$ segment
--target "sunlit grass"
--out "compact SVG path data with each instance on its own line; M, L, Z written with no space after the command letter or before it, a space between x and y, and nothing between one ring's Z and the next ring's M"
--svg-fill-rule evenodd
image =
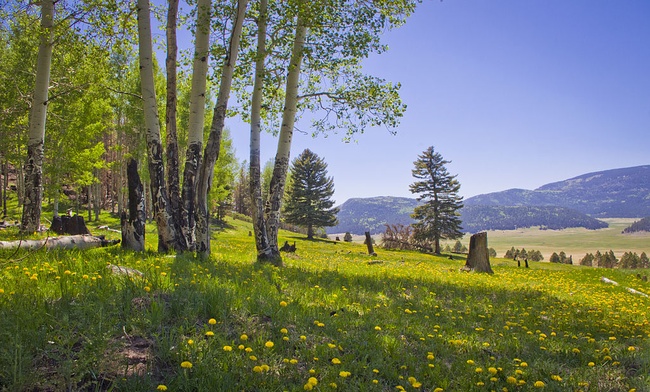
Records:
M650 380L648 298L627 292L626 286L650 294L650 285L626 271L534 263L526 270L510 260L492 259L494 276L459 272L465 260L377 249L378 257L368 256L364 245L322 240L310 241L291 233L282 233L281 241L296 241L297 253L285 255L285 268L256 264L250 223L228 220L228 225L214 233L212 260L200 260L188 255L174 256L154 254L155 236L148 234L146 254L127 253L116 247L80 252L37 252L18 262L3 259L0 280L0 385L9 390L68 390L87 389L197 391L233 390L260 391L344 390L349 391L442 390L446 391L527 390L568 391L647 391ZM114 275L107 264L128 266L144 273L144 278ZM136 350L137 341L142 353L140 360L129 362L125 349ZM619 282L619 287L600 282L601 275Z

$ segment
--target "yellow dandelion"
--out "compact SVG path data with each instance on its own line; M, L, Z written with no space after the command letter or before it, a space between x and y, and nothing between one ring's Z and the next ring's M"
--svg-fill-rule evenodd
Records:
M507 382L507 383L511 384L515 384L517 383L517 379L515 377L511 376L509 376L509 378L508 376L506 380Z
M475 370L476 373L481 373L483 372L483 368L479 367L478 366Z
M240 340L244 341L248 340L248 336L246 334L242 334L240 337Z
M264 364L262 365L261 366L262 370L265 371L265 372L270 370L270 369L269 365L265 364Z
M546 386L544 382L542 381L537 381L534 383L534 387L539 388L544 388Z
M180 365L181 367L187 369L191 369L193 365L191 362L187 361L182 361Z
M283 334L287 334L288 332L289 331L285 328L283 328L279 331Z
M205 334L206 337L210 337L214 336L214 332L210 331L207 331Z
M333 382L329 384L330 387L334 389L337 389L337 384Z
M303 388L305 391L309 391L313 390L313 385L309 383L305 383L307 384L304 384Z
M337 358L336 357L331 360L332 364L341 364L341 361Z
M442 392L444 391L443 388L437 387L439 388L436 388L432 391L435 392Z
M552 380L560 382L558 381L562 381L562 378L558 375L552 375L551 378Z
M588 366L591 367L595 366L595 363L594 362L590 362L589 361Z
M247 347L246 349L245 347L245 352L249 353L253 351L253 349L249 347Z
M253 372L257 373L261 373L263 370L261 366L254 366L252 370L253 370Z
M572 351L572 353L576 354L580 353L580 350L578 348L574 348L570 351Z
M475 362L474 361L470 359L471 360L467 360L466 363L470 365L474 365Z
M318 380L314 377L310 377L308 380L308 384L309 383L315 386L316 385L318 384Z
M274 347L274 343L272 341L268 341L264 344L266 348L270 348Z
M346 378L350 376L351 374L350 372L346 371L341 371L339 374L340 377Z
M223 346L223 350L227 352L233 351L231 350L234 349L230 346L226 345L227 346Z
M159 391L167 391L167 389L168 389L166 385L161 384L157 386L156 390Z
M296 359L292 359L288 362L292 364L297 364L298 362L298 360Z
M280 306L285 307L288 305L286 301L282 301L278 304L280 304Z
M257 360L257 357L254 355L253 355L249 356L249 358L250 360L255 361Z
M626 349L631 352L632 352L636 350L636 347L634 346L630 346Z
M522 367L526 367L529 365L525 362L521 362L520 365Z
M187 342L188 345L193 345L194 343L195 342L191 339L188 339Z
M381 331L381 327L380 326L376 326L373 328L377 331Z
M498 371L497 369L493 367L489 367L488 370L489 373L493 375L495 375Z
M216 319L212 318L211 317L208 321L208 324L213 325L215 325L217 323Z

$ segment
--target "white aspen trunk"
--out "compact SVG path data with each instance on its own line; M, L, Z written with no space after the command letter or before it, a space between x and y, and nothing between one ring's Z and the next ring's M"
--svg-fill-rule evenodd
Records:
M41 0L41 17L40 40L33 100L30 115L27 148L27 158L25 166L23 209L21 228L22 232L34 232L40 229L41 208L43 193L42 183L43 179L42 169L44 150L43 152L47 111L53 41L54 0Z
M56 192L53 199L53 217L58 217L59 215L58 211L59 209L59 203L60 193L58 192Z
M195 226L196 180L201 160L201 154L203 147L203 133L205 118L205 106L207 77L209 53L209 45L211 10L211 0L199 0L197 6L197 27L195 37L195 47L190 98L190 105L188 131L188 145L184 170L182 195L183 205L180 221L181 231L189 249L193 250L195 243Z
M231 34L229 48L222 69L221 82L216 105L214 109L210 133L203 156L203 161L200 167L197 190L196 207L196 250L202 257L208 257L210 253L210 240L208 195L211 185L215 164L218 159L222 133L224 126L228 101L230 93L234 68L238 53L243 23L248 1L244 0L239 0L236 17L233 26L233 30Z
M77 249L82 250L105 246L109 245L113 245L119 242L114 240L106 240L103 238L90 235L72 235L74 236L58 237L53 237L41 240L27 240L5 241L0 241L0 249L15 249L17 248L29 250L36 250L44 247L48 250L57 249Z
M273 173L270 184L269 199L265 210L267 230L269 241L274 262L281 264L281 256L279 251L278 234L280 223L280 213L289 163L293 131L297 109L299 80L307 28L299 14L297 21L296 31L285 89L285 102Z
M267 21L267 0L260 0L259 7L257 47L257 53L254 84L251 105L250 161L249 172L249 183L252 211L253 224L258 261L272 260L273 256L269 243L264 214L264 208L261 187L261 161L260 157L261 149L261 112L265 71L266 46L265 48Z
M167 142L166 154L167 160L167 184L169 192L169 201L173 214L173 222L176 233L177 250L182 251L188 248L185 240L180 231L181 213L181 198L179 174L179 151L177 133L177 44L177 17L179 4L179 0L168 0L168 10L166 31L167 43L167 53L166 64L167 80L166 111L165 122L166 120Z
M148 150L148 164L150 175L152 208L158 229L158 252L166 252L176 247L176 234L174 225L173 214L170 207L165 182L165 172L163 162L163 151L160 133L160 127L155 89L153 67L153 55L151 34L149 0L137 0L138 14L139 55L142 95L144 106L145 131Z

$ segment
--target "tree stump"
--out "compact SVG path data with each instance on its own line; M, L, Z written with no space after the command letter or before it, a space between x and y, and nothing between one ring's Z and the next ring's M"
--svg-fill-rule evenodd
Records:
M138 251L144 251L145 229L145 203L143 186L137 171L137 163L134 159L130 159L127 165L128 198L129 216L123 211L121 216L122 248Z
M364 242L367 246L369 256L370 255L375 256L377 255L374 251L371 237L370 232L366 231L365 234L365 240Z
M466 263L462 270L465 270L492 274L493 272L490 265L487 238L487 232L483 232L472 235L470 239L469 252Z
M58 234L81 235L91 234L88 229L86 225L83 217L78 215L70 216L65 215L63 216L57 216L59 215L53 217L52 223L49 229Z

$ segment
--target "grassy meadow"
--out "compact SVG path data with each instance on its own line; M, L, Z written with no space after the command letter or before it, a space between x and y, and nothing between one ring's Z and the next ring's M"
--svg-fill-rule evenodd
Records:
M613 250L618 259L626 252L635 252L640 255L643 251L650 255L650 233L621 234L623 230L639 219L629 218L608 218L603 220L609 224L608 228L596 230L589 230L582 228L571 228L560 230L540 230L536 227L513 230L498 230L488 231L488 238L489 246L495 249L499 256L503 256L510 247L540 250L547 262L553 252L564 251L568 256L572 254L575 264L584 257L586 253L594 253L599 250L603 252ZM461 241L468 247L469 241L469 235ZM452 246L455 241L447 241L443 243Z
M296 241L297 253L286 255L284 268L256 264L250 223L231 219L213 234L213 254L210 260L198 260L189 255L161 255L151 251L141 254L122 251L119 246L85 251L0 252L0 390L15 391L390 391L650 391L650 298L628 292L627 287L650 294L650 283L635 277L638 271L610 270L535 262L527 270L506 259L491 259L494 275L460 272L464 258L437 257L414 252L377 250L377 257L367 256L365 245L324 240L308 241L300 235L282 231L281 241ZM127 266L142 272L144 277L111 273L109 265ZM90 224L91 232L105 235L95 226L117 222L106 215L101 222ZM0 231L0 239L17 238L17 233L11 229ZM157 240L149 224L147 242L152 251ZM490 246L507 239L490 235ZM600 282L603 276L620 283L616 286Z

